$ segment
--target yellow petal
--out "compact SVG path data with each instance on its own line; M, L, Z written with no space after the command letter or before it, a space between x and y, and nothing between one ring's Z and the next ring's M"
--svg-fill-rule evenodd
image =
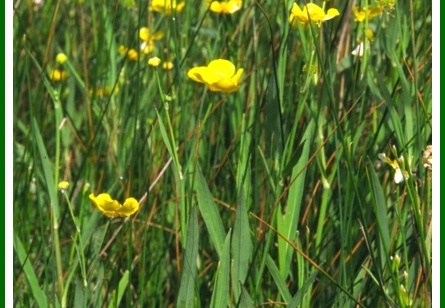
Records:
M337 9L333 8L332 8L328 10L326 16L324 20L328 20L340 15L339 11Z
M232 81L237 85L239 84L239 80L244 71L244 69L240 69L242 68L238 69L237 73L232 77Z
M210 62L208 66L209 70L213 71L213 73L222 77L226 77L227 76L232 77L235 73L235 65L231 62L227 60L222 59L218 59Z
M146 27L141 27L139 31L139 35L140 39L144 41L148 41L150 37L150 30Z
M311 20L316 22L319 21L324 20L324 19L326 15L322 8L317 5L313 3L308 3L303 10L303 13L309 14Z
M222 13L223 8L222 7L221 3L218 1L213 1L210 5L209 10L210 8L210 11L217 13Z
M123 205L117 212L121 217L124 216L129 216L133 214L139 209L139 205L138 201L134 198L127 198L124 203Z
M117 201L112 199L110 195L105 193L102 193L95 197L94 194L90 194L89 197L95 207L97 207L102 213L108 217L116 217L119 215L115 212L122 207L121 206Z
M207 67L196 67L189 70L188 75L192 80L199 82L208 84L212 84L217 82L221 80L221 76L217 75Z

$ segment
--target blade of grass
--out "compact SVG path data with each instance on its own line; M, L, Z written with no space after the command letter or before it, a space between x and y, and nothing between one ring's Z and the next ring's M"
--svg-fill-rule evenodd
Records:
M229 231L223 245L217 270L216 275L217 276L214 290L212 296L210 307L215 308L224 308L228 305L230 297L230 247L231 231Z
M277 214L277 221L278 231L291 242L294 242L297 233L298 221L305 184L307 164L311 142L315 128L315 123L311 120L303 136L302 141L303 147L302 152L297 164L292 169L291 186L289 190L289 194L285 216ZM293 249L286 242L280 238L278 239L279 261L280 273L284 279L289 273L290 264L292 259Z
M38 281L37 277L31 264L27 254L21 241L16 233L14 233L14 238L13 243L14 249L18 257L18 259L23 269L25 275L29 284L33 295L39 307L44 308L48 308L48 300L45 294L40 287Z
M217 207L209 190L206 182L203 176L199 164L196 168L195 181L195 189L197 194L198 202L199 209L210 236L210 238L219 256L221 257L222 250L224 242L225 233L221 217Z
M108 308L118 308L121 301L126 288L127 288L129 280L129 272L127 269L119 282L117 290L113 290L112 295L112 301L108 306Z
M183 264L184 264L178 295L177 303L177 307L181 308L184 307L188 308L190 307L194 307L195 287L195 282L197 270L196 264L198 256L199 234L198 222L197 217L197 210L196 206L192 208L188 224L187 245L185 249L185 252Z

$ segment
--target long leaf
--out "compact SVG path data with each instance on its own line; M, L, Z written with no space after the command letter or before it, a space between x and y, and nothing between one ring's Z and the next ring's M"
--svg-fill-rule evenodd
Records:
M185 251L184 259L183 264L183 269L179 291L177 302L177 307L181 308L184 307L188 308L190 307L194 307L195 287L195 282L197 270L196 263L198 255L199 233L197 215L197 210L196 206L192 208L190 218L188 223L187 244Z
M31 264L24 247L21 241L18 236L14 232L14 238L13 243L14 249L18 257L19 262L23 268L24 273L30 286L33 295L39 307L44 308L48 308L48 302L47 298L45 294L41 289L39 285L37 277Z
M203 176L199 165L197 165L195 179L195 188L197 193L198 203L199 209L210 236L210 238L219 256L221 257L222 248L224 243L225 233L222 221L217 207L213 200L212 196L209 190L206 182Z
M237 302L241 292L240 286L243 285L246 279L249 268L251 257L252 259L253 246L250 234L248 215L246 205L246 200L242 191L241 190L238 200L236 215L233 232L232 241L232 253L233 261L232 266L233 288L235 299Z
M268 255L267 258L266 263L270 273L272 276L278 290L281 295L286 303L290 302L292 298L286 283L280 273L280 272L275 263L270 255Z
M217 276L214 290L212 296L210 307L217 308L222 308L227 307L230 297L230 245L231 231L229 230L223 246L218 267L216 274Z
M114 290L112 295L113 301L109 304L108 308L118 308L121 301L126 288L127 288L129 280L129 272L127 269L119 282L117 290Z
M308 160L310 147L315 127L315 123L311 121L306 130L302 139L303 149L297 164L293 167L291 181L293 181L289 190L289 196L287 204L287 209L284 217L278 213L277 220L278 231L291 242L294 242L297 232L299 216L304 189L306 174L306 165ZM287 277L289 270L293 252L294 250L288 244L280 238L278 239L279 253L279 265L281 274L283 278Z
M59 205L57 195L57 190L54 181L54 171L47 152L36 121L33 117L32 122L33 132L39 153L41 161L48 193L53 211L54 215L54 221L57 223L60 216Z
M387 261L389 257L390 241L390 234L387 214L388 216L387 209L385 199L382 187L374 170L372 163L368 157L368 163L369 167L368 170L370 177L372 188L372 193L374 204L374 208L377 220L377 223L379 231L381 247L381 253L380 253L382 265Z

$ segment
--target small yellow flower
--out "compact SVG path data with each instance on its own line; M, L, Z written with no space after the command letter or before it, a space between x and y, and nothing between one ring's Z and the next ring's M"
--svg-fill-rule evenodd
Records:
M136 61L139 59L138 56L138 52L134 49L129 49L129 48L122 45L121 44L118 48L118 52L122 55L127 57L129 60Z
M174 65L171 61L168 61L164 62L162 66L164 68L162 69L169 70L173 69Z
M65 70L53 69L54 70L50 70L49 74L49 78L53 81L57 82L65 80L68 76L68 74Z
M69 186L69 182L65 181L60 181L62 182L58 183L58 189L61 190L66 190Z
M157 12L162 13L168 16L171 15L172 11L181 12L185 5L185 2L183 1L177 4L176 0L152 0L150 10L156 11Z
M151 53L154 49L154 42L161 39L162 38L164 34L162 31L158 31L152 34L150 33L150 29L146 27L142 27L139 31L139 36L142 41L143 41L141 45L141 49L143 53L147 54Z
M397 185L398 184L404 180L408 180L409 176L408 172L404 171L402 171L397 160L392 160L387 157L384 153L379 153L378 156L380 160L390 165L395 171L394 177L394 181ZM402 156L398 159L402 161L403 161L403 156Z
M289 21L293 27L295 25L295 21L299 21L301 24L305 25L311 21L316 23L320 27L322 22L333 18L340 15L339 11L334 8L329 9L326 14L323 9L317 5L313 3L308 3L303 7L303 11L296 3L294 3L289 17Z
M237 72L235 66L232 62L222 59L218 59L210 62L207 67L203 66L193 68L188 71L188 77L195 81L206 84L211 91L220 92L230 93L239 90L239 80L244 70L240 67Z
M220 14L232 14L242 8L242 0L231 0L227 1L212 1L210 5L210 11Z
M61 64L65 63L67 61L67 57L64 53L61 53L57 54L56 58L56 62L60 63Z
M379 6L377 7L366 8L361 10L356 6L353 10L354 11L355 21L357 22L361 22L365 20L366 18L369 20L375 17L380 15L383 11L383 8Z
M158 57L153 57L148 60L148 65L155 67L160 66L158 65L162 62L161 61Z
M122 217L129 216L135 213L139 208L139 204L137 200L133 198L127 198L122 206L117 200L112 199L110 195L106 193L102 193L95 197L94 194L90 194L89 197L95 207L96 207L106 216L111 218L116 217Z

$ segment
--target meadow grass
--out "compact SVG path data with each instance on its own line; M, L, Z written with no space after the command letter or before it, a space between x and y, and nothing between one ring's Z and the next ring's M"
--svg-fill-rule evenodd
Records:
M14 133L14 307L427 307L431 306L432 278L431 255L431 171L425 150L432 142L432 70L431 1L315 1L326 10L335 7L341 14L318 25L313 19L306 24L288 22L294 0L243 1L241 9L231 14L218 14L208 10L207 1L186 1L183 10L170 15L150 10L151 1L126 0L110 1L29 0L16 2L14 13ZM232 93L215 92L186 76L190 69L223 58L244 70L238 89ZM108 193L121 203L130 196L139 200L140 209L130 217L107 218L90 202L89 194ZM355 20L354 7L383 8L375 17L370 14L360 22ZM140 28L150 28L149 53L141 51ZM148 65L146 61L155 56L162 60L159 66ZM361 57L350 54L363 41ZM56 57L60 52L67 56L66 62ZM57 185L67 180L69 188Z

